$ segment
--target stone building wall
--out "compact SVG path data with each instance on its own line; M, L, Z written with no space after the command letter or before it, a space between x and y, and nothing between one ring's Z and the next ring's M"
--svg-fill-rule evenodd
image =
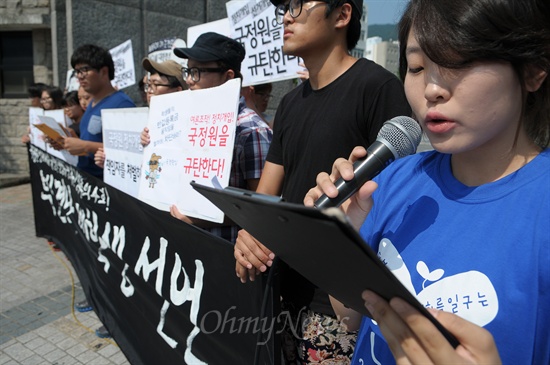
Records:
M0 173L24 174L28 174L29 170L26 145L21 143L21 137L26 132L29 118L28 113L29 102L28 99L10 99L2 98L0 102Z
M52 52L50 26L50 0L0 0L0 31L31 31L33 39L33 63L34 81L51 84L53 79L52 64ZM12 99L0 98L0 173L21 174L28 174L29 170L26 146L21 143L21 136L26 132L28 124L28 108L30 104L28 99Z
M19 26L23 29L28 29L29 26L41 26L39 25L49 24L50 4L50 0L0 0L0 30L4 26L8 26L13 29Z

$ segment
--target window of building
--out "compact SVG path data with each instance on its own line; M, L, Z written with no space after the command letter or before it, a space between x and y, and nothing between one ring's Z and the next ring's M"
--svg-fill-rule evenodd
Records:
M7 31L5 32L0 32L0 96L3 98L27 98L27 89L33 81L33 56L32 31Z

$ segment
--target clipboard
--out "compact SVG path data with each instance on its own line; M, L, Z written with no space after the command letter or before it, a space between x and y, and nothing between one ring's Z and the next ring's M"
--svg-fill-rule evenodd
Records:
M349 223L344 213L339 208L330 208L322 210L282 201L279 197L260 194L251 191L229 187L221 190L191 182L192 187L212 202L238 225L245 229L290 266L314 284L349 307L362 314L371 317L361 297L362 291L369 289L387 300L397 296L405 300L433 323L447 339L452 346L456 347L459 343L399 281Z

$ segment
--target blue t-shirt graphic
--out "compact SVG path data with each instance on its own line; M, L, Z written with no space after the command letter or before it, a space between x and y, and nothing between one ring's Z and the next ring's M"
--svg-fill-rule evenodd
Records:
M494 336L503 364L550 364L550 343L548 339L550 324L550 149L545 149L534 159L517 171L495 182L475 187L465 186L452 176L450 156L433 151L415 155L396 161L376 178L380 188L373 194L375 205L361 229L361 234L387 266L424 306L452 312L487 329ZM361 326L352 364L393 364L395 361L377 325L370 318L364 318Z

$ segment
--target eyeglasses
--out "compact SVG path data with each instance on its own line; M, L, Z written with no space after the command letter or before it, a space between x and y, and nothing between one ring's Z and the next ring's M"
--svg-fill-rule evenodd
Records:
M42 98L40 99L40 103L44 104L45 103L50 103L52 100L52 98L50 97L46 98Z
M184 79L186 79L190 76L193 82L199 82L201 77L201 72L215 72L222 73L228 70L224 68L204 68L192 67L190 68L182 68L182 74Z
M94 68L89 66L85 66L80 68L75 68L73 72L73 75L77 76L75 77L79 77L86 76L87 75L89 71L94 70Z
M263 93L259 92L261 93L255 93L255 94L260 96L263 100L269 100L272 96L271 94L267 93Z
M154 92L156 92L159 86L171 87L173 86L169 84L151 83L148 83L144 84L144 92L147 93L149 92L149 88L150 89Z
M291 17L295 18L299 17L302 11L304 1L305 2L312 2L314 1L295 0L291 0L286 4L282 3L277 6L275 12L277 24L283 24L285 15L287 11L289 12ZM322 2L327 2L327 0L322 0Z

